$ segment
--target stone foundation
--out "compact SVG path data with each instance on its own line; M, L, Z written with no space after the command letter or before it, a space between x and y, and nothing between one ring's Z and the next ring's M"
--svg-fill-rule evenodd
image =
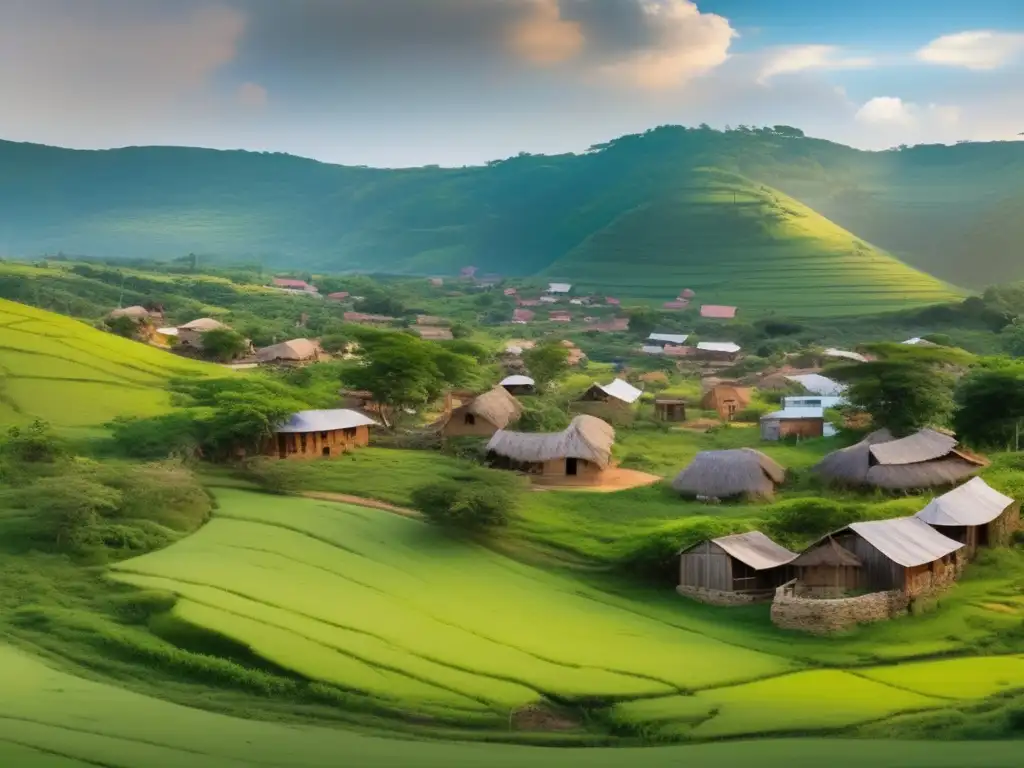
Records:
M910 598L900 591L879 592L855 597L826 599L798 596L785 586L777 590L771 609L772 622L781 628L820 634L839 632L857 625L887 620L908 613Z
M707 604L725 606L747 605L758 602L766 602L772 598L771 592L731 592L679 585L676 589L677 593L685 597Z

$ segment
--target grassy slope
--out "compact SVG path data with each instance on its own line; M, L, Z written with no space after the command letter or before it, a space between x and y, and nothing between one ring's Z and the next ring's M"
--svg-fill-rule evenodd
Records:
M701 169L683 180L672 194L630 210L594 234L547 270L550 275L575 277L580 289L667 301L685 286L694 289L703 302L734 304L751 311L775 310L797 315L871 313L950 300L954 291L934 278L902 264L780 192L727 173Z
M25 423L39 417L60 428L97 426L119 415L151 415L170 409L170 397L164 386L171 377L214 374L224 369L173 356L169 353L97 330L77 321L20 304L0 299L0 426Z
M928 765L932 768L959 768L965 764L985 768L1008 768L1019 764L1019 745L1012 742L945 744L808 740L718 744L638 750L558 750L490 745L443 744L381 739L336 729L314 728L237 719L183 707L60 673L19 652L0 646L0 666L5 682L5 696L0 697L0 764L29 768L84 768L101 765L111 768L233 768L256 765L272 768L317 768L337 765L340 754L354 764L411 768L472 768L484 764L497 768L583 768L609 768L626 764L643 768L666 768L683 764L719 768L755 764L772 768L776 766L828 765L843 768L866 765L893 766Z

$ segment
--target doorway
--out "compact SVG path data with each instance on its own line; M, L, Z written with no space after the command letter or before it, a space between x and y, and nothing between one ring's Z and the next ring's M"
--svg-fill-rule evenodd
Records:
M566 458L566 476L578 476L578 459L574 458Z
M281 460L287 457L287 435L282 433L277 435L278 449L278 455Z
M325 457L330 457L331 453L331 449L330 446L324 446L322 450L322 456Z

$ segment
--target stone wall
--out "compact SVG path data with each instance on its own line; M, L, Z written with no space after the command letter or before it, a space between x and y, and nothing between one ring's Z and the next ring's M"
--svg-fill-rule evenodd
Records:
M707 604L723 606L748 605L757 602L766 602L773 596L770 591L764 592L746 593L723 591L679 585L676 589L677 593L685 597Z
M861 624L886 620L908 613L910 598L900 591L879 592L850 598L819 599L797 595L789 583L777 589L771 608L771 618L774 624L782 628L820 634L836 632Z

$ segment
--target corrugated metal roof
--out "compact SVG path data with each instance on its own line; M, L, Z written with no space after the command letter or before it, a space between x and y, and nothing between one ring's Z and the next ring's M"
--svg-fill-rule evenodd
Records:
M836 396L806 395L799 395L797 396L788 396L783 398L783 404L784 408L801 407L820 407L824 409L833 408L845 403L845 398Z
M842 394L846 389L845 385L819 374L801 374L785 376L787 380L792 381L801 385L809 392L816 395L827 396L837 396Z
M648 337L648 341L659 341L679 345L683 345L690 336L687 334L675 334L651 333Z
M915 567L933 562L962 548L964 545L943 535L916 516L885 520L854 523L848 527L892 561L906 567Z
M644 345L641 349L642 353L658 355L665 353L664 348L659 346L649 345Z
M535 381L531 378L524 375L511 375L500 381L500 386L535 386Z
M366 426L376 425L375 421L356 411L347 409L334 409L330 410L314 410L302 411L295 414L283 425L274 431L280 433L295 433L331 431Z
M713 539L712 542L722 548L731 556L756 570L763 570L784 565L795 559L797 554L781 546L760 531L753 531L748 533L739 534Z
M549 283L548 293L569 293L573 285L565 283Z
M824 418L824 409L820 407L786 407L785 409L771 413L761 417L761 420L786 420L809 419L817 419Z
M855 352L837 349L833 348L829 348L824 351L825 356L835 358L847 359L852 361L861 362L867 362L867 357Z
M157 329L157 333L166 336L178 336L179 332L178 328L174 327L166 327Z
M610 396L629 404L634 403L642 394L643 391L620 379L616 379L606 385L597 385L601 390Z
M931 461L948 455L957 446L957 441L954 437L929 429L923 429L912 435L888 442L872 445L870 451L879 464L888 465L903 465Z
M984 525L994 520L1014 503L1013 499L1002 494L992 488L980 477L977 477L949 492L936 498L917 514L917 518L933 526L971 526Z
M699 342L697 346L699 350L728 353L732 353L739 352L742 348L738 345L731 342Z

